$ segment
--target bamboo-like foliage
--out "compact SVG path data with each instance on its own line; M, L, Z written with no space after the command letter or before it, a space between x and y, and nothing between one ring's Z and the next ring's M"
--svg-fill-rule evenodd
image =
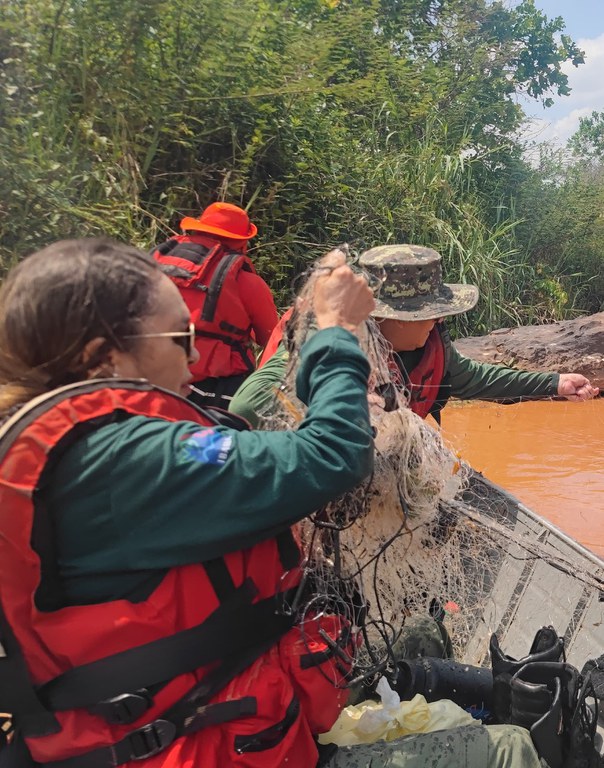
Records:
M477 282L483 295L477 310L459 322L461 332L485 330L498 325L560 316L569 305L595 299L585 288L583 265L573 266L570 280L562 274L573 259L548 259L526 230L531 214L515 205L524 188L534 191L522 199L538 201L536 172L522 161L515 133L523 116L512 97L518 89L540 98L566 89L560 63L581 58L572 41L555 41L561 25L545 20L528 0L510 11L490 0L440 2L430 0L173 0L6 0L0 11L0 257L3 269L30 251L59 238L104 233L146 248L172 233L182 215L195 214L211 200L226 199L247 206L261 233L250 254L285 306L293 276L326 247L348 240L357 249L406 239L441 249L449 280ZM552 62L544 77L539 57Z

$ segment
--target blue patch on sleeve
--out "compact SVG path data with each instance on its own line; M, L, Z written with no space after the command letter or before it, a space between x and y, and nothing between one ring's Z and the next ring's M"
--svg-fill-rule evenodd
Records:
M208 428L194 433L185 438L182 443L183 454L186 459L205 464L218 465L225 464L232 446L233 441L232 436L221 433L212 428Z

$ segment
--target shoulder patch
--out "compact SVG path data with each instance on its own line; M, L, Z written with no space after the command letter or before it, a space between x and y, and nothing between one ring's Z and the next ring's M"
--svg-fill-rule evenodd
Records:
M190 460L205 464L220 465L225 464L232 446L233 440L232 436L219 432L213 428L208 428L193 433L184 439L181 444L183 456L186 460Z

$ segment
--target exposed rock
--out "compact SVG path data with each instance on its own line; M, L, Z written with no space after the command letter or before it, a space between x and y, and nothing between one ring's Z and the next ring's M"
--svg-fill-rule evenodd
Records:
M516 368L537 371L577 372L586 376L597 386L604 389L604 311L593 315L546 325L518 327L509 329L500 329L482 337L470 337L456 341L455 345L461 354L480 362L498 363Z

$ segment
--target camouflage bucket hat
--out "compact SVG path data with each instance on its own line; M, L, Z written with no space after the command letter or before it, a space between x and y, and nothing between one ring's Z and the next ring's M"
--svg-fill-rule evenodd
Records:
M441 256L434 250L426 247L407 244L377 246L363 253L358 264L370 274L380 279L382 285L372 316L380 318L388 318L409 321L434 319L466 312L475 306L478 300L478 290L476 286L464 284L446 284L442 282Z

